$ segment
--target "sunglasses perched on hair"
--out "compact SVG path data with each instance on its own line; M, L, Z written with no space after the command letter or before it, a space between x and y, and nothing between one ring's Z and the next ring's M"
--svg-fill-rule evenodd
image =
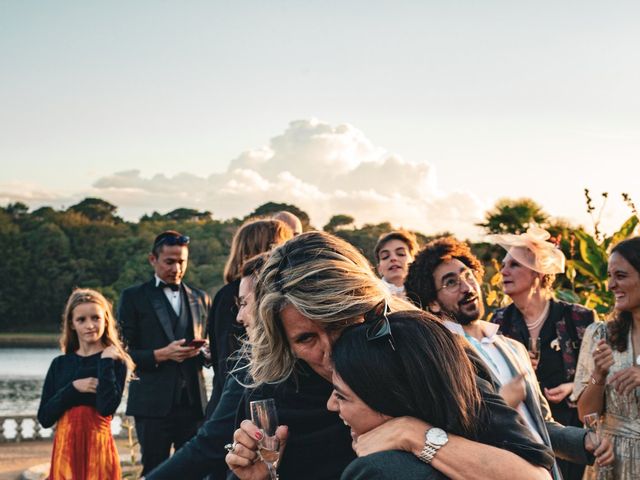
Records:
M179 236L167 236L160 239L156 242L154 246L154 250L164 245L169 246L184 246L190 244L190 236L181 235Z
M390 313L388 305L385 299L384 303L379 304L379 305L365 315L365 323L370 323L366 330L366 337L367 341L373 341L381 339L387 339L391 347L394 351L396 350L391 329L390 322L387 315ZM380 307L382 307L382 311L380 313Z

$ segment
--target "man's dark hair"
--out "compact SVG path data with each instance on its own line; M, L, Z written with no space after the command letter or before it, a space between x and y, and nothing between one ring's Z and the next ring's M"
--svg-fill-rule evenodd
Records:
M384 338L368 340L368 330L372 327L368 322L347 328L336 342L332 355L336 372L358 397L373 410L392 417L409 416L417 418L452 433L473 438L475 433L482 428L481 399L475 376L475 371L462 345L462 341L431 314L416 310L398 312L388 315L395 351Z
M455 259L460 261L473 271L479 281L484 274L484 268L478 259L471 251L467 244L459 241L452 237L444 237L429 242L419 251L409 269L405 284L405 290L407 297L419 307L425 309L437 299L437 293L434 276L434 271L441 263Z
M175 245L186 246L190 243L190 238L181 234L180 232L173 230L167 230L157 235L154 241L153 246L151 252L155 257L158 257L162 247L166 245Z

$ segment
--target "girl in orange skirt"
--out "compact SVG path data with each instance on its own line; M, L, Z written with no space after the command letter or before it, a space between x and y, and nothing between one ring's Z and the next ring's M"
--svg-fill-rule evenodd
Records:
M120 343L110 303L99 292L89 289L76 289L68 299L63 318L61 347L64 354L54 359L47 373L37 419L46 429L57 423L54 440L49 480L103 480L120 479L121 473L118 453L110 428L111 418L120 403L128 369L132 371L133 363Z

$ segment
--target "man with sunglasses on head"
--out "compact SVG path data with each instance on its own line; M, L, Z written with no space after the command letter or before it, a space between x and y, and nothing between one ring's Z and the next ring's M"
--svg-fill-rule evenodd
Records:
M518 410L525 424L540 442L552 447L556 456L578 464L589 464L593 459L590 453L595 453L598 461L607 463L613 460L611 444L604 440L597 449L584 429L562 426L553 419L547 400L541 392L526 349L518 342L497 334L498 325L483 321L484 307L479 281L482 277L484 270L479 260L472 253L467 245L451 237L445 237L429 242L416 256L410 268L405 284L407 297L422 308L442 316L446 326L455 333L465 337L487 366L492 375L494 384L508 405ZM563 479L558 467L555 463L552 472L554 480Z
M143 475L169 457L172 445L177 450L195 434L203 418L206 401L206 394L202 372L204 357L200 350L207 317L211 302L210 298L205 292L188 286L182 282L188 263L188 246L190 239L176 231L170 230L161 233L155 239L148 259L154 270L154 277L148 282L128 288L122 292L118 310L118 320L130 354L136 365L135 376L130 384L126 414L135 417L136 430L142 453Z

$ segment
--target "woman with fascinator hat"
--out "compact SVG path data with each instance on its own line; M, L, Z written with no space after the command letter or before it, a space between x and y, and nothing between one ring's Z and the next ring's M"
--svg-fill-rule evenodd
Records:
M487 241L501 245L507 252L502 262L503 292L511 298L512 304L495 312L492 321L499 324L503 334L528 346L530 339L539 338L539 360L532 354L532 361L542 390L550 405L554 419L565 425L582 427L575 404L569 401L581 344L586 327L596 320L595 312L580 305L560 301L553 298L552 286L556 274L565 272L565 257L561 250L549 241L550 235L547 231L533 225L525 233L518 235L511 234L489 235ZM584 466L560 460L558 462L565 480L577 480L582 477Z

